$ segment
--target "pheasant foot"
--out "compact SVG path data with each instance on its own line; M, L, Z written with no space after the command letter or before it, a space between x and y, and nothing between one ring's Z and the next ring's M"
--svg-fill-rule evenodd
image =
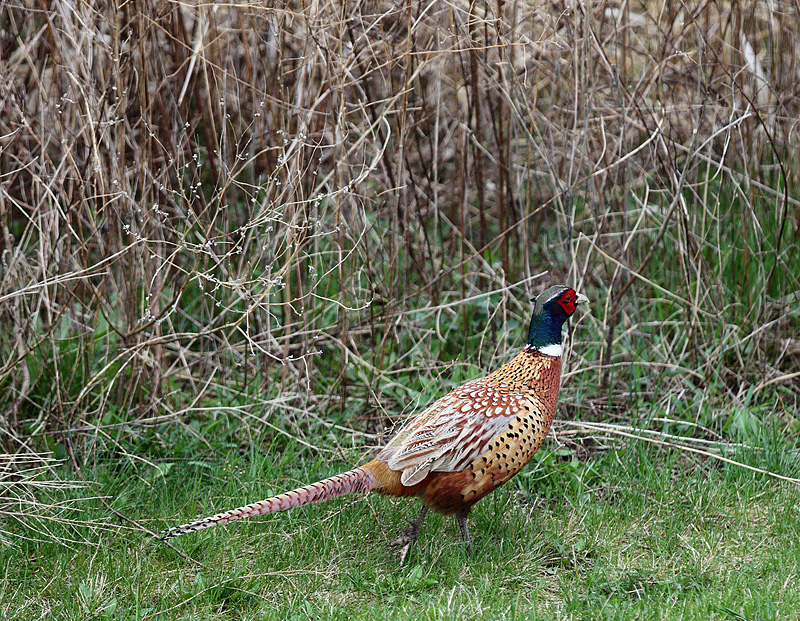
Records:
M418 517L410 522L409 526L401 530L397 539L388 544L393 547L402 547L400 551L400 562L401 566L405 565L412 546L418 536L420 528L428 511L428 507L424 504L418 516Z

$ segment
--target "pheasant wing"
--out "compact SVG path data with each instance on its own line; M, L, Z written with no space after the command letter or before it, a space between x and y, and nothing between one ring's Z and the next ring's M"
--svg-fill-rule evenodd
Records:
M484 452L489 442L505 430L518 412L526 406L527 398L504 387L488 385L479 380L475 380L447 394L411 420L377 457L393 470L402 472L401 481L403 485L410 486L419 483L432 471L447 472L461 471Z

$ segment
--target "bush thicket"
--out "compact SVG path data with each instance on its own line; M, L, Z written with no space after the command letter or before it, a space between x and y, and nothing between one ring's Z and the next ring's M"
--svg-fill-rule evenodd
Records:
M31 450L64 433L103 442L115 433L211 419L226 406L252 430L279 430L316 445L304 424L338 424L363 432L377 431L425 390L424 402L435 396L438 381L458 381L502 362L520 344L532 294L557 281L576 286L592 298L592 311L575 322L564 403L582 407L574 416L634 418L637 403L676 398L707 409L767 394L787 412L798 396L800 266L797 181L800 104L800 18L795 2L393 2L164 3L4 2L0 8L0 244L0 435L7 451Z

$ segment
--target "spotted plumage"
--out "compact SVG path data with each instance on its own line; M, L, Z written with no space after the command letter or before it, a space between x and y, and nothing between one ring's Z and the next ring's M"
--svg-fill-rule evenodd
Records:
M526 346L515 358L487 376L467 382L436 401L412 419L373 460L358 468L290 492L164 531L161 536L164 540L241 518L275 512L349 493L374 491L391 496L417 496L423 501L423 511L396 543L403 545L402 558L404 562L429 507L445 515L456 513L465 540L470 545L466 517L472 505L519 472L543 443L552 423L558 394L561 364L561 330L564 322L586 298L565 286L553 286L536 298Z

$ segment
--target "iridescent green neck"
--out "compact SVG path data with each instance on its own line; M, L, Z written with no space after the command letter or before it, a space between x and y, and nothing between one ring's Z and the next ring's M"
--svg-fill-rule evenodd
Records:
M567 317L565 315L554 317L548 313L544 312L540 312L532 317L529 329L528 340L528 346L534 348L539 349L548 345L560 345L562 341L562 326Z

